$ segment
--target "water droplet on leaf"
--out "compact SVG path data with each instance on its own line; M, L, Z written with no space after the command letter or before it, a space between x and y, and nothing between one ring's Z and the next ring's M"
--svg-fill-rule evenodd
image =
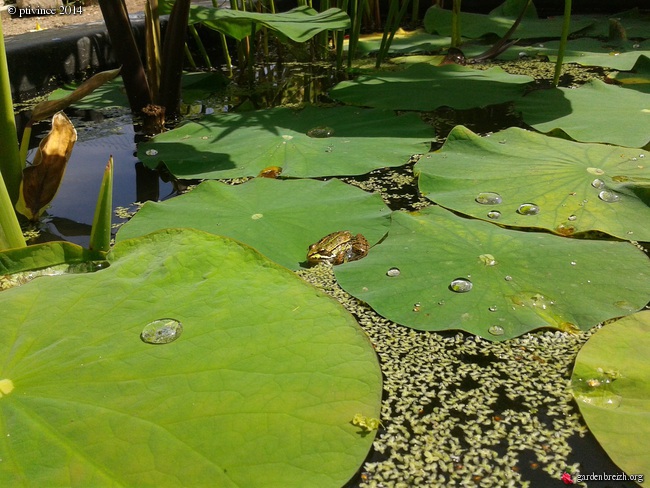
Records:
M498 325L494 325L490 327L489 326L488 332L493 335L498 336L503 335L505 331L504 332L504 328Z
M400 275L400 271L398 268L392 267L394 268L390 268L386 273L387 276L391 277L395 277Z
M620 196L612 191L610 190L602 190L598 195L599 199L600 199L605 202L610 203L614 203L620 201Z
M149 156L154 156L158 154L158 151L154 149L149 149L144 153Z
M465 293L471 290L473 286L472 282L464 278L457 278L450 283L449 288L453 291L459 293Z
M569 221L575 221L577 218L577 216L572 214L568 218Z
M587 170L590 173L594 175L601 175L605 173L602 169L593 167L588 167Z
M502 197L498 193L492 192L480 192L475 199L476 203L487 205L494 205L502 203Z
M540 209L536 204L530 203L525 203L521 205L520 205L516 212L522 215L535 215L539 214L540 210Z
M150 322L144 327L140 337L145 342L151 344L165 344L173 342L181 335L183 328L181 323L177 320L170 318L163 318Z
M603 180L596 178L591 182L591 186L597 189L602 189L605 187L605 183Z
M499 219L502 213L496 210L492 210L487 213L487 217L491 219Z
M313 138L328 138L334 136L334 129L330 127L324 126L318 126L308 130L307 135Z

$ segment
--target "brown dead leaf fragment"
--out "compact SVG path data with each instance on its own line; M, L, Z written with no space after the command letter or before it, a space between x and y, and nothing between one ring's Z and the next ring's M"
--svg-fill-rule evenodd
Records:
M23 171L23 178L21 183L19 199L16 205L16 210L31 220L37 220L56 194L63 178L66 166L77 138L77 134L71 122L63 112L57 112L52 119L52 129L46 137L40 143L31 166L26 167Z

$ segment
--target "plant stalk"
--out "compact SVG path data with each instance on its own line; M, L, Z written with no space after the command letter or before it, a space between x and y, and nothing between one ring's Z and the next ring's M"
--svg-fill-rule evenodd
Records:
M452 26L451 47L459 47L461 43L461 24L460 20L461 6L461 0L453 0L452 11Z
M0 135L0 141L2 141L3 150L0 159L0 173L4 179L6 187L10 200L13 204L17 201L22 174L23 163L21 162L11 94L11 87L8 69L2 26L2 21L0 20ZM11 210L13 213L13 205L10 205Z
M572 5L572 0L565 0L564 19L561 38L557 56L553 81L553 86L557 87L559 83L559 79L561 74L563 59L570 30L570 24Z
M181 81L184 47L190 8L190 0L176 0L170 14L163 44L161 81L159 95L159 105L165 107L165 115L170 119L180 115Z
M122 76L131 109L135 113L140 113L145 106L152 103L148 82L132 30L124 0L98 0L110 38L118 58L122 64Z

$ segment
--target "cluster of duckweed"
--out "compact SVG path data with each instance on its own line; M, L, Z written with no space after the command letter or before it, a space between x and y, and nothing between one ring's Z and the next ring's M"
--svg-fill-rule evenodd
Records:
M578 472L578 464L571 461L570 438L584 435L587 430L571 400L569 385L572 365L578 351L592 333L588 332L575 335L554 331L540 331L504 342L493 342L462 332L436 333L415 331L385 319L338 287L330 266L320 265L297 273L337 299L355 316L368 335L378 354L384 376L384 396L381 415L382 424L374 444L374 451L362 468L360 476L352 486L368 487L447 486L540 486L557 482L564 471Z
M378 192L382 197L387 206L392 209L411 210L409 211L417 210L432 205L432 202L420 195L417 186L417 180L414 175L413 168L414 164L418 161L421 155L412 155L407 164L398 168L379 169L372 171L362 178L357 177L351 178L339 178L344 182L362 189L368 192Z

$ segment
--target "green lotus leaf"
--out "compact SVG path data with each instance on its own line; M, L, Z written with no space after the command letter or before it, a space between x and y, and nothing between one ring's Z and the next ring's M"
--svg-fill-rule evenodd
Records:
M632 312L645 306L649 298L650 265L645 255L630 243L615 241L576 240L547 234L505 229L484 221L462 219L436 205L413 214L394 212L388 237L364 258L335 268L336 279L347 292L367 303L381 315L400 324L419 330L438 330L461 329L491 340L505 340L545 326L565 331L585 330L606 319Z
M246 246L231 240L194 230L168 230L117 244L109 255L110 267L96 273L43 277L0 294L4 330L0 338L0 422L2 426L0 486L340 486L354 474L369 450L373 436L351 423L356 414L378 418L381 394L381 375L373 348L352 317L338 304Z
M516 19L516 14L511 17L503 17L496 14L485 15L473 13L461 12L460 19L462 36L468 38L479 38L490 34L502 37L506 34ZM521 39L560 37L562 30L563 17L544 19L535 19L526 15L516 30L514 37ZM432 7L427 10L424 19L424 26L427 32L434 33L443 36L451 36L452 14L451 10L440 9L436 7ZM583 18L571 20L570 32L574 33L590 26L596 22L592 19Z
M571 22L589 17L595 23L582 33L586 36L607 38L610 34L610 19L614 19L620 23L624 30L628 39L647 39L650 35L650 17L647 13L636 8L606 16L580 15L572 15Z
M138 156L147 167L155 168L163 163L175 177L210 179L254 176L269 166L282 167L282 177L306 177L362 174L377 168L404 165L412 154L428 152L433 136L433 128L422 121L418 114L409 113L397 116L392 111L364 110L353 107L320 108L309 106L298 112L284 107L260 111L206 116L198 122L190 122L162 134L139 146Z
M400 28L396 33L392 41L388 53L412 53L432 51L437 51L442 48L449 47L452 40L448 37L435 36L427 33L421 29L417 29L413 31L405 31ZM379 51L383 35L382 33L374 33L360 36L357 48L357 54L364 55Z
M297 269L304 265L309 245L332 232L344 230L363 234L371 244L377 243L387 232L390 219L390 211L378 194L370 194L336 180L324 182L309 180L275 180L263 178L256 178L244 184L232 186L217 182L207 181L188 194L160 203L149 202L128 222L121 228L116 237L117 241L143 235L169 226L182 227L191 227L233 238L252 246L269 258L291 269Z
M647 129L650 125L650 94L606 84L598 80L593 80L576 89L560 88L552 90L537 90L514 102L516 109L521 112L525 122L541 132L548 132L559 128L575 140L586 142L600 142L631 147L644 147L650 140L650 134Z
M650 452L647 448L650 436L650 373L647 354L650 349L650 311L644 311L623 318L616 322L608 324L594 334L582 348L577 357L571 381L573 394L588 427L616 465L628 474L645 473L650 465Z
M641 56L632 68L630 72L614 72L607 75L607 78L615 83L619 83L624 85L630 89L638 89L647 93L650 91L650 57L645 56Z
M307 6L298 7L286 12L276 13L261 13L242 10L216 8L199 5L191 5L188 22L190 24L201 23L212 29L239 40L251 35L252 29L264 27L277 32L297 42L307 41L317 34L325 30L342 30L350 27L350 19L345 12L337 8L331 8L320 13ZM162 4L161 13L170 13L173 1L165 0Z
M635 42L629 41L615 43L589 38L579 38L567 42L566 48L563 59L563 63L575 63L585 66L601 66L624 71L631 70L640 57L650 57L650 41ZM556 62L559 45L559 41L545 42L542 46L538 45L527 47L516 46L508 49L508 52L523 52L532 57L540 55L548 56L550 61Z
M650 216L648 185L650 181L649 153L636 149L596 144L583 144L546 136L516 128L512 128L482 138L461 125L453 129L441 150L427 158L422 158L415 166L421 192L432 201L458 212L503 225L547 229L562 235L569 235L596 230L624 239L650 241L650 229L647 223Z
M497 67L486 70L479 70L457 65L432 66L428 64L415 64L402 71L360 76L354 80L341 82L329 91L331 97L344 103L397 110L409 110L430 111L443 106L461 109L479 107L506 102L520 97L524 92L527 85L533 81L531 77L523 75L511 75Z
M99 252L91 251L73 243L62 241L53 241L44 243L32 245L22 248L17 248L5 251L0 253L0 275L6 275L64 264L71 265L85 263L90 261L103 259L103 254Z
M94 110L111 107L129 107L128 101L121 76L117 77L95 90L80 101L73 104L73 108L89 110ZM215 91L225 86L229 82L219 73L213 73L197 72L193 73L183 73L182 78L182 98L184 103L188 103L214 95ZM54 100L66 97L76 89L79 84L70 84L55 90L49 95L48 100Z

